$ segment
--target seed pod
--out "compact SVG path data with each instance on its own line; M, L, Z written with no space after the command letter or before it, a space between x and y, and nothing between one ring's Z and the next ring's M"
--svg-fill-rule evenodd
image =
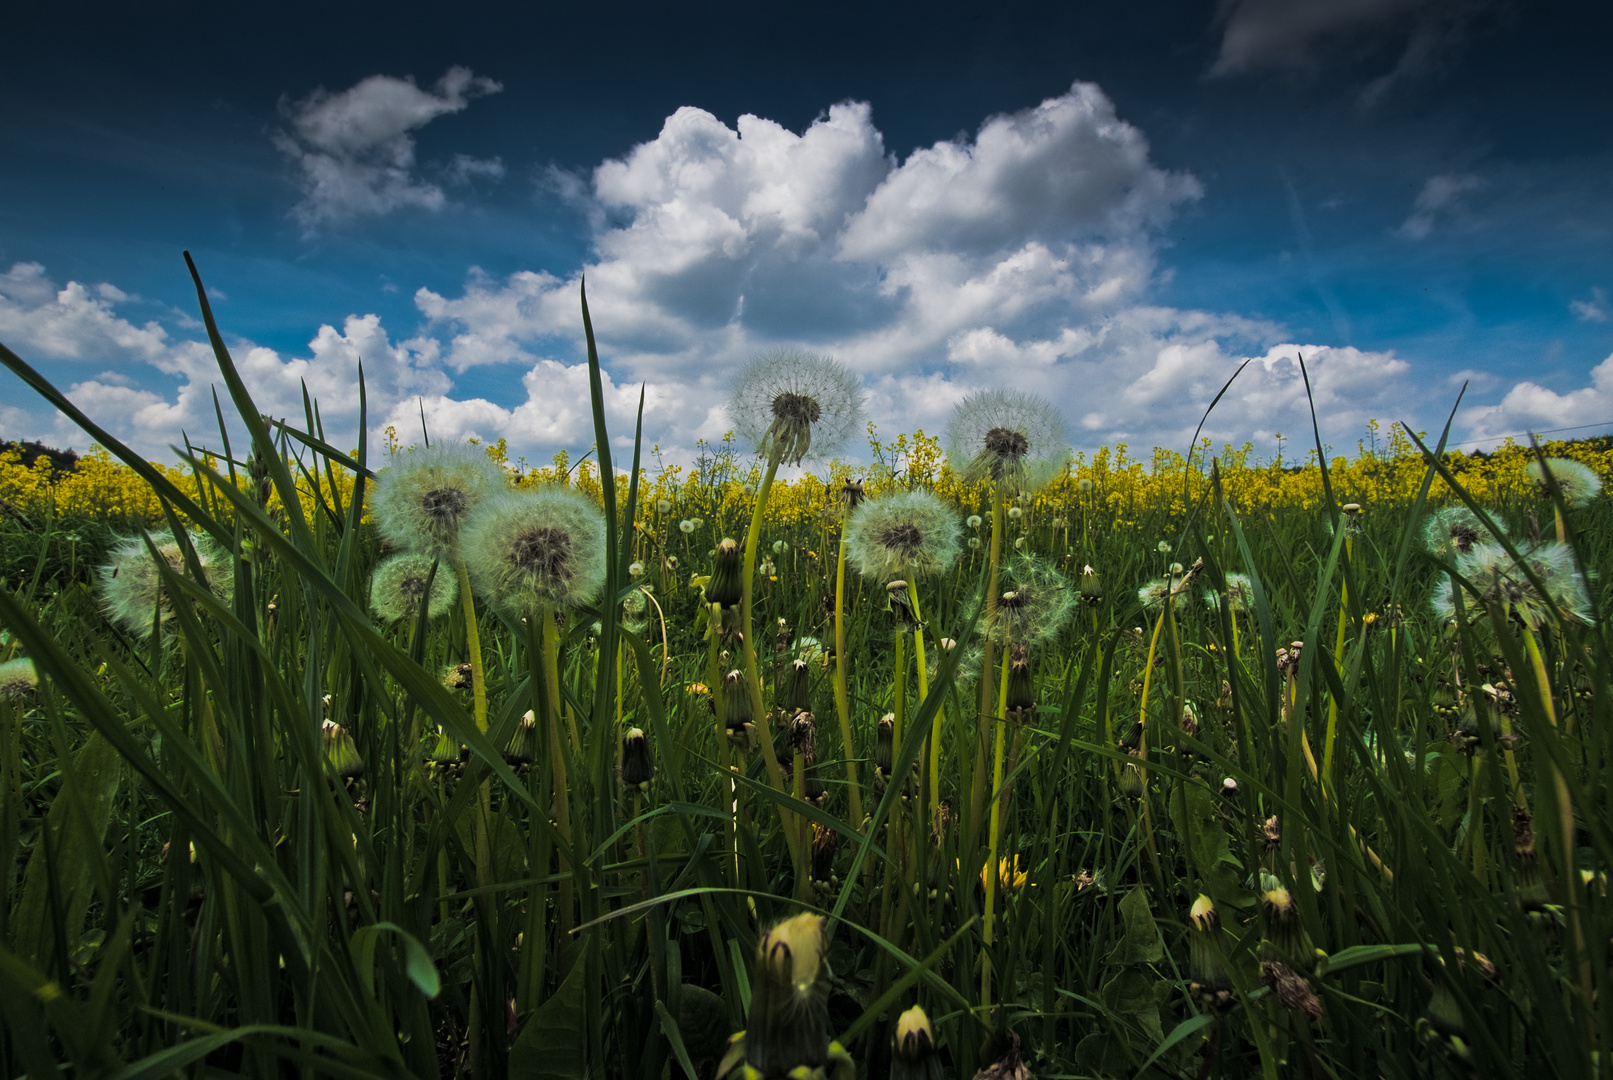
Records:
M520 719L503 752L506 762L514 768L530 767L535 758L537 736L535 714L529 709Z
M730 733L742 732L754 722L752 703L743 675L739 670L733 670L724 678L723 697L726 725Z
M892 771L893 761L894 714L889 712L878 721L876 732L876 745L875 764L880 775L888 779Z
M1028 710L1034 708L1035 698L1027 649L1022 645L1016 645L1012 649L1006 693L1006 706L1009 711Z
M1207 1008L1222 1008L1232 1000L1233 986L1222 959L1220 948L1221 929L1219 915L1209 897L1201 894L1191 907L1189 914L1190 936L1190 989L1196 999Z

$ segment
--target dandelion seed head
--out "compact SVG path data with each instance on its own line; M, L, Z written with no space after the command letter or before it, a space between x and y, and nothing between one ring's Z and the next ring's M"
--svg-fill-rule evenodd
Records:
M1545 591L1535 586L1519 563L1513 561L1499 544L1479 544L1457 558L1457 571L1479 591L1484 602L1494 602L1530 628L1538 630L1549 621L1553 610L1564 620L1588 624L1593 622L1586 583L1574 565L1573 553L1567 545L1547 541L1520 551L1523 563L1532 571ZM1442 620L1455 618L1455 601L1448 587L1435 590L1432 605L1436 616ZM1471 596L1465 601L1472 607Z
M866 501L853 512L846 530L847 558L866 577L887 581L897 578L930 576L948 569L958 556L960 531L954 509L929 491L915 489Z
M669 513L672 509L672 505L670 501L666 499L659 499L656 504L656 509L658 513L663 514Z
M397 547L445 558L452 555L465 522L482 502L507 488L502 470L479 446L440 443L394 455L391 465L378 474L371 495L371 512L379 533Z
M1578 506L1587 503L1600 492L1601 481L1595 470L1577 461L1563 458L1545 458L1543 468L1540 460L1531 461L1525 468L1525 475L1538 486L1543 494L1549 494L1547 469L1550 473L1550 483L1554 483L1568 506Z
M1138 599L1144 608L1153 611L1162 609L1171 592L1171 584L1168 579L1162 578L1147 582L1138 589Z
M1018 520L1022 517L1023 513L1022 509L1018 506L1015 506L1008 509L1008 517L1013 520Z
M981 540L977 537L969 537L967 543L968 547L972 549L979 549L981 546Z
M755 359L737 375L728 408L738 436L765 456L777 453L781 463L798 464L807 457L820 458L832 455L862 426L863 391L856 377L846 367L827 357L795 350L776 350Z
M1088 478L1082 478L1077 483L1077 488L1080 494L1085 495L1090 494L1093 489L1094 485L1092 480Z
M436 574L432 575L433 557L416 553L402 553L388 558L376 566L371 576L370 589L371 610L382 620L392 622L417 617L422 601L426 601L428 618L436 618L448 612L458 600L458 588L454 573L446 565L439 565ZM428 579L431 593L427 596Z
M162 585L158 559L172 572L188 578L192 576L179 542L172 540L155 542L157 560L142 537L123 539L112 552L107 563L98 568L99 590L108 618L134 636L144 639L152 634L154 616L159 617L165 629L173 616L171 601ZM201 583L228 605L232 597L234 580L229 556L209 538L197 535L191 542L204 579Z
M945 441L949 463L967 482L976 483L989 479L1000 490L1017 494L1022 491L1035 492L1050 483L1063 466L1068 450L1064 419L1054 405L1038 395L1012 390L983 390L965 397L955 409L949 422Z
M979 529L983 523L983 519L978 515L970 515L967 519L966 524L972 529Z
M569 488L550 487L533 492L512 493L487 501L467 523L462 538L463 555L475 590L511 614L522 615L544 608L568 609L594 598L605 576L605 527L602 512L585 496Z
M1158 542L1157 547L1158 552L1162 554L1168 554L1172 549L1170 543L1166 540L1163 539Z
M690 519L682 519L679 524L679 530L686 535L691 534L695 530L694 522Z
M1021 644L1033 646L1051 639L1063 628L1073 609L1075 594L1061 574L1045 561L1033 555L1019 554L1002 564L999 581L1004 590L991 617L986 621L985 632L1001 646Z
M1424 527L1423 538L1426 549L1438 558L1450 560L1473 549L1475 545L1494 543L1498 534L1490 531L1474 513L1465 506L1457 505L1444 508L1433 513Z
M38 678L34 663L31 659L20 657L0 664L0 700L15 702L26 700L36 692L38 684Z

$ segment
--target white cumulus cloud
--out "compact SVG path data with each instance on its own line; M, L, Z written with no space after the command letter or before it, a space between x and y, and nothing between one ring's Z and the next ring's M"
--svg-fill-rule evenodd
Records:
M1463 419L1473 440L1495 440L1508 435L1516 436L1531 431L1558 431L1575 427L1604 425L1613 420L1613 354L1593 368L1587 385L1565 392L1557 392L1528 380L1513 386L1497 405L1481 406L1466 411Z
M417 86L412 77L371 76L343 91L332 93L320 87L299 102L281 101L287 128L275 133L274 144L298 166L303 195L292 211L306 231L359 216L382 215L407 206L436 211L447 202L442 187L421 177L416 164L414 131L440 116L460 112L476 97L501 91L500 83L457 66L449 69L429 90ZM482 160L458 154L447 171L450 179L462 183L476 176L502 177L504 165L496 159Z

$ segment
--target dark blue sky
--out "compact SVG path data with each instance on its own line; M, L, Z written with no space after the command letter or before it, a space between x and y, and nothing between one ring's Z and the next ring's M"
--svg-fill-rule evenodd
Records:
M1613 421L1613 364L1602 388L1592 370L1613 352L1613 69L1603 55L1613 21L1603 5L1465 0L1238 0L1234 3L922 5L661 5L452 12L418 5L284 5L251 14L206 6L36 8L12 16L10 60L0 80L0 268L39 264L0 283L0 340L114 415L113 428L155 451L196 418L203 371L179 353L197 334L180 250L196 255L232 340L265 348L262 393L277 404L297 376L341 402L354 355L374 374L377 332L400 371L378 383L384 410L440 401L439 424L537 451L577 440L578 426L543 413L578 359L574 332L510 275L551 274L556 290L587 266L613 319L595 319L616 382L664 385L663 412L646 424L670 444L721 431L721 376L746 350L784 341L833 350L866 373L881 426L929 423L969 387L1021 380L1061 402L1078 448L1115 439L1174 445L1241 355L1265 356L1268 380L1228 407L1218 437L1259 439L1294 427L1292 379L1278 355L1316 348L1336 445L1352 446L1365 415L1433 424L1464 372L1475 377L1462 437ZM863 136L881 140L888 172L948 139L985 164L984 123L1069 96L1075 82L1091 83L1147 149L1114 157L1112 188L1060 187L1037 219L964 247L937 239L959 215L903 222L900 242L848 264L847 242L818 228L805 255L733 210L776 174L747 165L709 199L599 189L594 169L656 139L677 110L692 105L730 129L747 113L801 136L837 102L867 102ZM317 146L296 126L317 87L335 96L376 75L431 88L455 65L497 83L412 126L400 205L316 204L306 188ZM1071 122L1064 149L1005 156L985 178L931 179L906 197L974 200L972 182L1017 206L1094 158L1082 132L1104 132L1104 116ZM0 433L65 437L43 409L7 393ZM1003 287L1016 258L1046 250L1060 267ZM721 204L745 236L718 243L703 210ZM1147 198L1134 215L1126 198L1169 176L1196 188ZM670 149L673 174L705 153L705 130ZM835 175L847 222L873 186ZM955 311L989 281L981 308L942 327L928 311ZM418 289L445 299L448 315L429 316ZM378 316L365 345L348 317ZM90 291L76 307L59 295L70 281ZM322 351L309 345L324 325L341 339ZM336 164L372 163L390 142ZM459 336L484 343L477 354L454 352ZM153 320L163 334L129 344ZM777 176L810 173L794 159ZM1040 298L1022 310L1015 287Z

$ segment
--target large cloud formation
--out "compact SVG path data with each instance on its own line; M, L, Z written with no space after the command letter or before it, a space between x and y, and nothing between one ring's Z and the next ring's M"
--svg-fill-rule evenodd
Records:
M355 412L357 362L363 361L373 419L412 434L424 413L433 437L507 438L515 451L535 456L591 441L577 293L583 277L606 365L606 409L618 436L626 437L644 383L646 437L678 457L730 427L724 409L729 376L759 350L782 344L830 352L861 373L869 388L872 416L884 431L939 430L953 404L972 389L1005 383L1046 394L1066 412L1081 448L1112 442L1183 447L1207 406L1245 356L1254 356L1205 429L1217 441L1264 437L1308 423L1296 359L1303 352L1320 408L1336 437L1349 438L1367 417L1389 415L1405 400L1407 363L1391 354L1286 342L1283 327L1233 314L1169 309L1150 302L1163 226L1203 194L1196 178L1155 165L1144 133L1122 119L1099 87L1082 83L1025 111L988 118L972 137L935 144L899 160L887 151L866 103L836 104L800 134L749 114L730 127L702 109L679 108L656 136L574 184L593 224L593 256L582 268L522 271L497 280L472 267L458 296L418 290L420 324L395 341L374 315L354 315L314 333L305 356L287 356L245 341L233 346L263 411L300 416L302 380L320 400L326 421ZM204 344L120 317L118 290L48 283L42 268L23 264L0 280L0 336L50 358L84 357L123 368L77 381L71 393L141 447L157 450L176 440L178 428L210 429L213 361ZM462 108L475 86L466 71L430 94L400 80L368 79L348 94L397 95L390 121L347 136L335 121L305 124L307 145L371 147L404 138L425 114ZM519 390L498 401L455 394L454 377L501 366L520 369Z

